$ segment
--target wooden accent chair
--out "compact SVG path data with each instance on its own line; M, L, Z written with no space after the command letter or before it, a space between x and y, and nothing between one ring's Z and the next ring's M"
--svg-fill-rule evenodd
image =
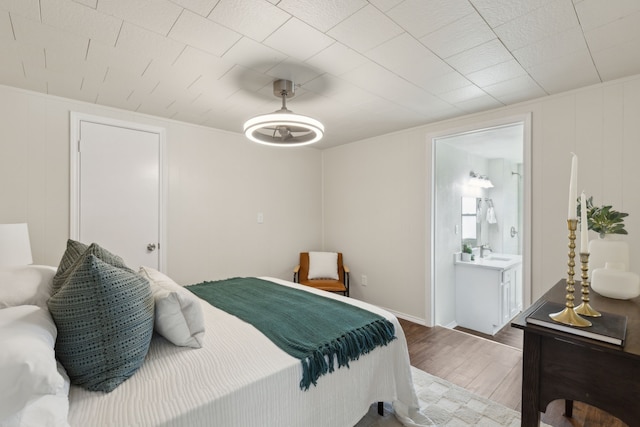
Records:
M331 292L341 293L348 297L349 295L349 268L343 264L343 258L342 253L337 253L337 258L338 280L322 278L312 279L308 279L310 262L309 252L302 252L300 255L300 263L294 269L293 281L304 285Z

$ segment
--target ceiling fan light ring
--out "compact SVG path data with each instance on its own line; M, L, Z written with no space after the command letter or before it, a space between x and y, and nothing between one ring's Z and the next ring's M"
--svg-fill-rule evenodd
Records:
M317 120L307 116L295 114L287 110L287 112L278 112L256 116L248 120L244 125L244 133L247 138L257 143L273 146L279 146L294 147L312 144L318 141L323 137L324 131L324 126ZM288 128L301 128L308 132L302 135L293 136L287 140L273 136L276 128L282 126Z
M286 98L294 96L295 88L291 80L277 80L273 82L274 95L282 98L282 108L272 113L264 114L251 118L244 123L243 130L246 137L254 142L266 145L292 147L312 144L322 139L324 132L324 126L320 121L307 116L296 114L286 108Z

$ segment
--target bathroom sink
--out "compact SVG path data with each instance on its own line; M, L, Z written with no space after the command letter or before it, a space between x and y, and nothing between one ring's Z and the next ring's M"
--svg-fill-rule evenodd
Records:
M500 261L510 261L511 259L511 258L496 256L490 256L484 258L485 260Z

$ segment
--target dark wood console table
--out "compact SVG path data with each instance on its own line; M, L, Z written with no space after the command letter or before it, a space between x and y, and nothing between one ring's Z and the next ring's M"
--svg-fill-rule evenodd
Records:
M591 306L598 311L626 315L628 319L625 345L621 347L526 323L527 316L546 300L565 303L566 282L563 278L537 301L514 320L511 326L524 330L522 397L522 427L539 426L540 412L545 412L548 404L555 399L566 399L567 416L571 416L573 400L580 401L604 410L631 426L640 426L640 404L637 399L640 394L640 297L630 300L616 300L603 297L592 291L589 295ZM580 284L576 281L576 307L580 302Z

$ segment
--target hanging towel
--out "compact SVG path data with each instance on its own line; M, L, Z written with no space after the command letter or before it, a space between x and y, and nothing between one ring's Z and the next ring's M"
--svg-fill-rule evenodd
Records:
M482 199L478 199L477 203L476 220L476 221L478 224L482 222L483 218L483 210L484 200Z
M487 222L490 224L496 224L497 222L496 216L495 213L495 209L492 203L489 207L487 210Z

